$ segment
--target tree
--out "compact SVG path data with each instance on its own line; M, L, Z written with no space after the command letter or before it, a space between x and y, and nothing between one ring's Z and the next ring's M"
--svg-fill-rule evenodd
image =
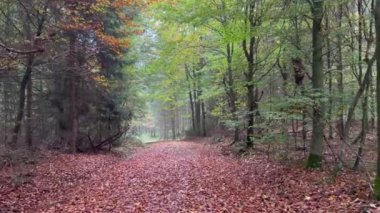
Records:
M312 81L313 87L315 94L313 112L313 127L311 145L310 152L307 163L307 167L314 168L322 167L321 166L323 151L324 129L324 123L325 105L323 99L324 80L323 63L322 59L323 53L322 54L323 43L322 24L324 12L324 0L313 0L312 3L311 8L313 16L313 30L312 34L313 38L313 49L312 72Z
M35 59L35 57L33 53L28 56L26 70L20 85L19 100L19 102L17 114L14 127L13 129L13 133L12 140L10 146L13 148L17 147L17 142L19 133L21 126L22 119L24 115L25 97L26 87L27 87L29 83L31 87L31 76L33 68L33 64ZM35 35L37 37L41 36L43 28L44 28L46 17L46 12L48 7L49 1L47 1L44 6L42 12L43 10L41 17L38 18L37 29ZM29 136L29 143L31 143L31 139ZM27 37L31 37L29 32L25 32L30 35ZM28 27L25 31L29 31ZM30 121L30 118L27 120ZM29 130L29 134L31 134L30 132Z
M20 137L25 135L25 142L30 146L40 146L44 140L54 141L48 145L62 150L65 146L72 152L101 148L113 141L113 136L118 136L128 128L132 113L132 108L123 107L128 100L126 96L129 85L124 87L125 75L124 65L125 61L124 55L128 50L131 36L138 33L137 28L132 24L132 20L144 4L137 4L133 1L122 0L114 1L70 1L36 0L30 1L21 0L0 2L1 18L8 22L0 24L3 27L7 25L7 33L0 33L0 63L5 69L0 71L0 82L9 82L8 86L0 87L5 91L0 95L1 116L4 120L0 121L2 128L2 134L6 140L8 145L15 149L23 146L18 143ZM94 131L97 128L102 127L102 131ZM2 74L6 70L8 77ZM17 89L17 99L13 98L16 94ZM23 79L17 80L20 75ZM13 121L11 132L10 124ZM15 111L15 116L10 112ZM10 141L7 135L11 135ZM38 137L38 140L31 140Z
M377 61L377 69L376 67L377 75L376 83L377 89L376 93L377 107L377 155L378 153L377 161L375 185L374 190L376 200L380 200L380 115L380 63L380 53L379 55L380 47L380 0L376 0L374 11L375 15L376 40L376 50L375 54Z

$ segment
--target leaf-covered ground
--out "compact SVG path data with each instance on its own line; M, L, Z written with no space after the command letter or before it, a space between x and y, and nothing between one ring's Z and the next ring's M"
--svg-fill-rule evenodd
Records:
M11 176L9 170L2 171L0 178L0 211L49 212L232 212L358 212L368 208L376 211L369 198L370 190L368 184L363 177L352 173L346 173L334 179L329 172L313 171L307 171L302 168L287 167L268 162L265 157L256 156L242 159L222 155L217 146L191 142L174 142L170 143L157 143L139 151L128 159L105 155L78 155L48 154L46 160L31 169L24 171L23 176L27 180L20 184L16 184L17 177Z

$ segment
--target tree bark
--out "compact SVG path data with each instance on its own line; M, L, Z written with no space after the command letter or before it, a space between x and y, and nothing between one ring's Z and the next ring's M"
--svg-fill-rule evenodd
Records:
M195 118L194 101L192 91L191 81L192 77L191 76L190 71L187 65L185 65L186 77L186 78L188 82L188 87L189 93L188 91L189 98L189 102L191 113L192 130L195 131Z
M247 63L247 69L244 74L246 79L247 97L247 130L246 143L247 147L253 147L254 143L253 136L254 138L254 131L255 115L258 109L257 98L255 92L254 76L255 70L254 60L256 48L256 37L252 35L251 34L249 39L250 40L244 39L242 43L242 46ZM252 32L256 26L257 22L255 15L254 15L256 7L256 2L249 2L245 9L245 19L246 23L249 23L249 28L248 33L252 34Z
M247 118L247 142L246 142L248 147L252 147L253 145L254 128L255 120L255 114L257 110L257 98L255 94L255 86L253 82L253 78L255 70L254 69L254 48L256 41L255 37L251 37L249 41L249 47L247 47L247 42L245 39L242 44L246 59L248 63L248 67L246 72L243 74L245 74L247 91L247 109L248 107Z
M28 82L29 82L32 71L33 62L34 60L34 56L29 56L27 64L27 68L25 72L22 80L20 85L19 96L18 110L17 113L15 123L13 130L13 134L12 139L10 146L11 148L15 149L17 146L18 141L18 137L21 127L22 123L22 119L24 115L25 99L25 92Z
M176 138L176 128L175 113L173 109L172 113L174 114L171 115L171 119L172 135L172 140L175 140Z
M368 130L369 119L368 118L368 109L369 97L370 87L372 80L372 75L371 73L370 78L365 87L364 97L362 101L362 121L359 145L358 150L357 157L354 164L353 168L355 171L359 167L361 159L363 152L363 147L365 143ZM358 22L359 30L358 34L359 58L359 70L360 76L362 76L363 70L362 64L363 56L362 57L363 46L362 41L363 43L363 25L364 17L363 17L362 0L358 0L358 10L359 18ZM360 79L361 83L362 79Z
M313 130L312 135L311 146L309 155L307 163L307 168L317 168L321 167L323 151L324 125L325 104L320 100L323 92L324 86L324 78L322 53L323 47L323 43L322 24L324 9L324 0L313 0L312 12L313 16L313 31L312 35L313 39L313 50L312 73L313 73L312 80L313 88L315 92L320 93L315 100L316 104L313 109Z
M337 122L339 133L340 133L340 137L342 140L347 136L343 135L345 134L344 117L344 104L343 97L344 93L343 74L343 63L342 42L342 35L338 34L337 39L337 72L338 70L337 80L339 97L338 100L339 104L338 119L338 124ZM338 19L338 26L340 30L342 26L343 10L342 6L339 6Z
M369 94L370 82L368 82L366 86L364 97L362 104L362 128L360 138L358 151L356 160L354 165L353 168L355 170L359 168L360 163L363 153L363 147L366 141L366 137L368 132L368 123L369 125L368 118L368 110Z
M327 60L328 78L329 98L328 114L329 128L329 139L333 139L333 85L332 68L333 64L332 63L332 50L331 45L330 38L329 35L326 39L327 49ZM326 22L326 31L328 32L330 31L329 22L328 16L327 15L325 20Z
M70 126L70 130L71 130L69 139L68 143L70 153L75 153L76 151L76 144L78 133L78 123L77 100L77 77L78 77L77 73L78 71L76 65L76 37L74 33L73 32L69 32L69 51L68 55L67 62L69 78L69 96L70 104L69 108Z
M26 116L26 144L30 147L34 146L33 145L33 138L32 119L32 107L33 91L32 89L33 81L30 77L30 79L27 86L27 90L26 111L27 111Z
M227 79L225 79L225 85L227 94L229 99L230 111L232 115L232 118L235 123L234 132L234 142L235 142L239 141L240 137L239 133L240 133L238 121L237 111L236 100L236 93L234 87L234 80L232 64L232 58L234 51L234 46L232 43L228 43L226 47L226 51L227 55L226 60L227 58Z
M32 109L33 89L33 84L32 73L30 73L29 82L28 80L26 91L26 125L25 123L26 129L26 143L29 147L33 147L33 143L32 136L33 138L32 125ZM28 40L32 40L32 34L31 30L30 25L28 22L28 18L29 14L25 15L24 31L26 32L26 36ZM30 2L33 4L33 1Z
M202 111L202 136L205 137L207 136L207 132L206 121L206 117L205 104L203 100L201 105Z
M195 69L193 69L193 86L194 110L194 119L195 123L194 128L195 126L195 132L196 136L201 136L201 101L200 97L201 97L200 78L199 74L198 73L197 74Z
M378 155L377 160L377 164L376 175L374 191L375 197L378 200L380 200L380 53L379 55L380 47L380 0L376 0L375 11L375 17L376 39L376 53L377 64L376 69L377 73L376 84L376 90L377 112L377 153Z

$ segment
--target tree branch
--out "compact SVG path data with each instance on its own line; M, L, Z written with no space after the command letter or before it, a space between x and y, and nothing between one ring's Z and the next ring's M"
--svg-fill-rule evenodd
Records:
M24 50L19 50L14 48L8 47L4 44L0 42L0 47L6 50L6 51L18 54L22 54L26 55L31 54L44 52L44 49L41 48L33 50L26 51Z

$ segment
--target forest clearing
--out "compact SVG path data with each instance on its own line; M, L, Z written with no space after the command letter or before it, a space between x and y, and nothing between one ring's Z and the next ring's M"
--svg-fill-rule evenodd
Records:
M380 212L380 0L70 0L0 0L0 129L0 212Z

